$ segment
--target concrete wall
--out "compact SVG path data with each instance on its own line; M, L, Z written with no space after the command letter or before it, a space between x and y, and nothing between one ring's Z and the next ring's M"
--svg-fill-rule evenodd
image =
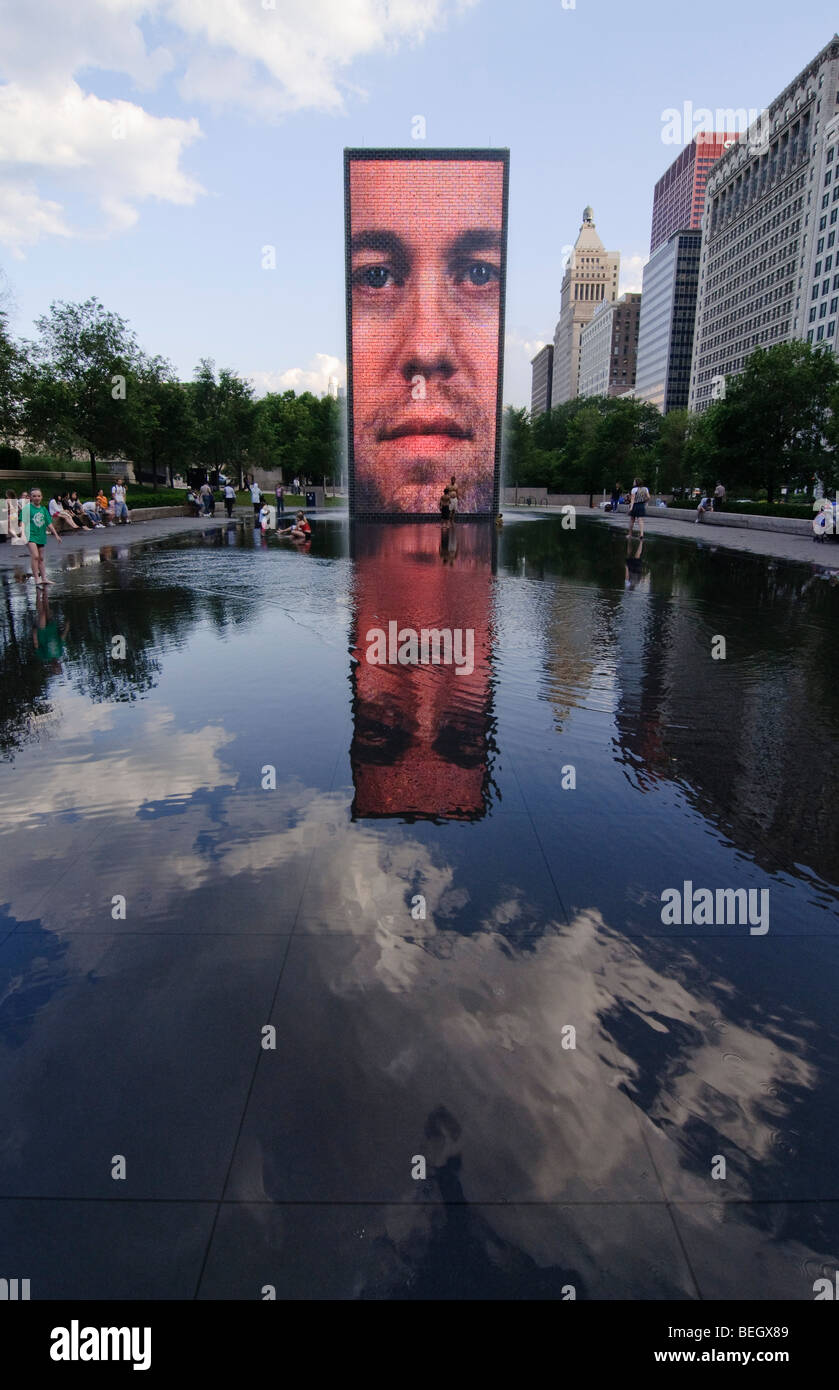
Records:
M192 514L186 503L166 506L135 508L130 508L130 514L133 521L144 521L167 517L188 516ZM217 501L216 506L216 516L224 510Z
M701 520L697 529L709 525L779 533L813 535L812 521L805 519L746 514L731 512L711 512ZM659 508L647 504L647 520L658 516L671 520L692 524L696 521L696 510L681 508ZM627 514L630 508L626 505L620 505L619 510Z
M90 484L91 476L89 467L84 470L68 470L59 472L26 467L14 470L0 470L0 481L7 485L19 482L21 488L25 489L30 481L46 482L52 480L69 483L82 486ZM109 483L117 477L126 477L130 483L134 481L133 464L101 464L97 463L97 478L100 483Z
M522 488L516 489L506 487L503 491L503 505L532 505L536 507L548 505L552 507L570 505L580 509L589 509L589 494L564 494L548 493L546 488ZM599 494L595 494L593 498L595 508L601 499Z

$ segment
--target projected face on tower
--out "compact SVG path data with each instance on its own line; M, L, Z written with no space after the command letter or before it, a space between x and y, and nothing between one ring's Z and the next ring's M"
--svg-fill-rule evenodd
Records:
M353 510L357 513L438 513L442 491L455 475L459 514L493 512L495 484L501 314L504 268L505 157L380 158L353 152L348 155L350 351L351 355Z

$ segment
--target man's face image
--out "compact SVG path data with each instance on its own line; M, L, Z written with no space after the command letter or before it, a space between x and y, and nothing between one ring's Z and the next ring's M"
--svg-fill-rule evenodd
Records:
M499 160L352 160L350 164L351 322L355 503L357 511L437 513L443 488L456 475L460 513L489 512L493 503L503 232L503 163Z

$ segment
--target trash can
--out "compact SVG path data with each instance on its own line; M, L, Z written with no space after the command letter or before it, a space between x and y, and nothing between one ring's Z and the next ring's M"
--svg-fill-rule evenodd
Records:
M305 496L305 504L307 508L316 508L316 496L314 491L306 491Z

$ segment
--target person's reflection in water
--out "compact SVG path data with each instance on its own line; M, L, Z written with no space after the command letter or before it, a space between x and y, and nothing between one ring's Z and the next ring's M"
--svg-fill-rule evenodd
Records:
M633 542L631 537L627 542L627 550L625 570L625 588L630 589L636 588L642 576L642 557L644 545L644 539L639 539L636 545L634 555L632 553Z
M444 562L452 563L456 555L458 543L457 530L451 522L444 522L441 527L439 553Z
M538 1265L530 1254L498 1233L486 1211L468 1202L461 1177L462 1155L456 1151L462 1128L454 1115L441 1104L428 1116L425 1126L425 1145L429 1157L428 1184L437 1188L442 1204L442 1215L436 1214L427 1234L413 1231L402 1256L410 1260L412 1271L409 1290L388 1290L387 1297L418 1299L567 1299L572 1288L576 1298L585 1297L586 1285L580 1269Z
M460 523L456 550L435 525L355 525L353 532L355 622L353 640L353 738L350 752L355 792L352 818L383 817L476 819L484 815L489 802L493 720L491 712L490 616L494 531L486 523Z
M60 630L58 623L51 615L47 595L42 589L37 594L37 605L36 620L33 630L33 644L38 659L51 671L57 674L61 673L61 659L64 653L64 641L69 630L68 621Z

